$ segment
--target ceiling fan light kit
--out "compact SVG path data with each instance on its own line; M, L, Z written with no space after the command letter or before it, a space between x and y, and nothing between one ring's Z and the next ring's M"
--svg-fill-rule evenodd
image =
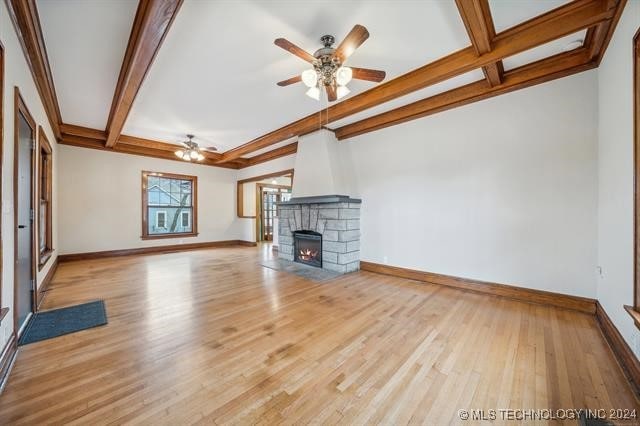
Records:
M177 157L183 160L188 161L196 161L200 162L205 159L204 155L201 153L201 149L196 142L193 141L194 135L189 134L185 136L187 136L188 140L181 143L184 148L176 151L174 153Z
M361 68L346 67L344 64L351 55L369 36L367 29L361 25L355 25L354 27L336 49L331 46L335 43L335 38L330 35L325 35L320 38L323 46L312 55L285 39L280 37L274 41L276 45L299 57L312 65L312 68L304 71L298 76L276 83L280 86L285 86L302 81L308 88L306 95L316 100L320 100L320 91L324 86L329 103L342 98L350 93L347 85L353 78L376 82L382 81L387 74L383 71Z

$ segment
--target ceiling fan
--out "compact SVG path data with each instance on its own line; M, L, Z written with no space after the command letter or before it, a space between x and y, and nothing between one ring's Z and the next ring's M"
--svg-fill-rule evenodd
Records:
M363 25L355 25L346 37L336 48L331 47L335 42L335 38L331 35L324 35L320 39L324 47L320 48L312 55L284 38L278 38L273 42L278 46L310 63L313 68L305 70L299 75L277 83L281 88L301 81L309 88L306 94L316 100L320 100L320 90L323 86L331 103L345 96L350 92L346 85L350 82L352 78L380 83L386 76L385 71L362 68L344 66L345 62L364 41L369 37L369 33Z
M196 160L197 161L202 161L206 158L202 153L203 149L205 151L216 152L217 148L212 146L210 147L199 147L198 143L193 141L194 135L190 134L186 134L188 140L179 143L185 148L175 151L175 155L179 158L188 161Z

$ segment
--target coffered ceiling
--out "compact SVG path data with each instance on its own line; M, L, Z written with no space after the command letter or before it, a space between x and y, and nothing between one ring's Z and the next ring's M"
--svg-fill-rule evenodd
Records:
M201 145L217 147L223 153L248 143L326 107L326 100L319 102L304 95L305 87L301 84L278 88L276 82L300 74L309 64L273 45L274 38L284 37L311 53L320 47L319 36L332 33L339 42L356 23L366 26L371 36L348 61L347 65L386 70L388 81L472 45L457 1L373 0L314 1L296 2L285 0L260 1L174 0L178 4L174 16L137 92L125 119L122 134L139 138L124 143L140 141L152 146L148 140L177 143L188 133L194 133ZM25 0L36 5L61 115L66 131L92 139L90 143L73 142L81 146L98 147L107 140L109 115L139 2L134 0ZM477 68L383 102L377 102L370 107L323 123L318 115L318 125L336 129L484 79L483 69ZM476 5L487 5L497 34L570 2L562 0L457 0ZM507 73L524 65L561 53L570 42L587 39L587 30L583 29L503 59L502 65ZM250 156L259 161L277 147L285 154L298 133L294 131L232 156L233 168L248 164ZM371 82L353 81L349 84L352 93L338 102L347 102L377 85ZM609 7L605 1L576 0L577 5ZM211 164L220 164L220 157L211 157Z

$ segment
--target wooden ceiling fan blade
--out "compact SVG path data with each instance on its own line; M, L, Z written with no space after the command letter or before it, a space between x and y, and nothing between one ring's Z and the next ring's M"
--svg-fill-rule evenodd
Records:
M337 90L335 85L327 85L325 86L328 99L331 103L332 102L337 100Z
M364 26L360 25L355 25L353 28L337 48L334 54L340 61L342 64L352 54L358 47L364 43L369 36L369 32Z
M315 57L299 47L287 40L283 38L279 38L274 41L274 44L308 62L312 64L314 60L315 62Z
M282 87L290 85L296 83L301 82L302 78L301 79L301 75L297 75L299 76L295 76L286 80L281 81L277 83L277 85Z
M375 82L379 82L383 81L386 76L386 72L384 71L364 68L350 67L352 71L352 78L362 80L370 81Z

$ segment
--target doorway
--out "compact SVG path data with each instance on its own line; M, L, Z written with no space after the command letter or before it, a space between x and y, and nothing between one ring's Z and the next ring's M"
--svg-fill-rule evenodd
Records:
M277 207L277 203L283 201L288 201L291 196L291 187L286 185L264 185L258 184L258 193L261 199L260 202L261 218L260 222L261 226L261 241L273 241L274 227L274 218L276 217Z
M35 165L34 161L36 125L24 102L16 86L15 90L14 151L14 251L15 255L14 282L14 324L18 338L35 310L35 294L34 211L34 201Z

